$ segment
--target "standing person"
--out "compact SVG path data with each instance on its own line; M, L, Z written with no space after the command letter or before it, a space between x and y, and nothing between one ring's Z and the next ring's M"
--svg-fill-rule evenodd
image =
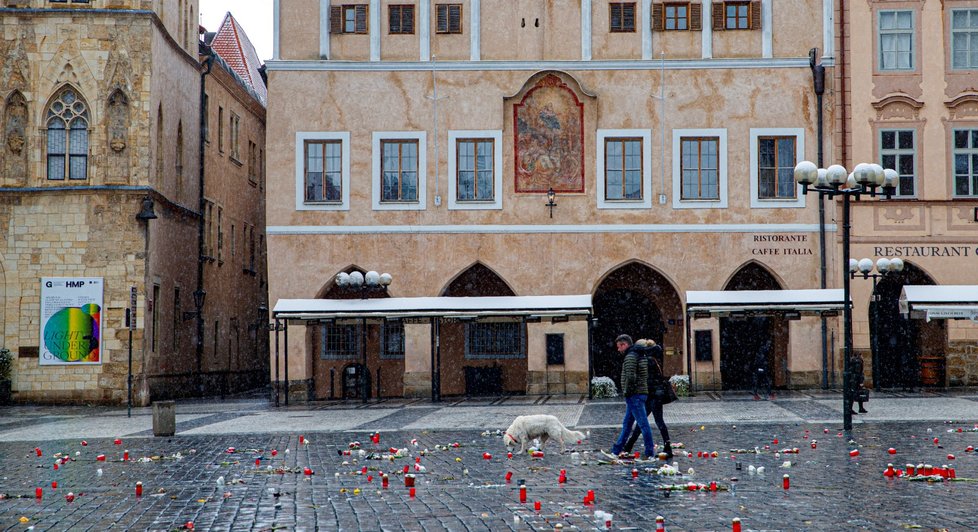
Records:
M612 448L612 454L617 455L623 451L624 446L631 431L632 423L636 421L642 433L645 447L645 459L651 459L654 455L654 443L645 408L645 403L648 396L648 378L649 364L647 359L639 354L633 345L631 337L623 334L616 338L616 345L618 352L624 355L621 379L622 392L625 398L626 408L620 435Z
M638 340L635 345L642 355L648 360L649 368L648 382L649 388L649 394L645 404L646 412L652 415L663 441L663 450L667 460L673 457L671 442L667 426L663 417L663 403L657 400L653 392L654 386L663 382L669 383L661 369L660 361L662 357L662 347L656 344L654 340ZM633 424L630 435L623 449L625 453L631 453L634 446L640 434L640 429Z
M858 412L851 409L851 403L850 408L852 414L863 413L869 413L864 407L864 403L861 392L863 391L865 379L864 372L864 363L861 355L853 351L850 357L850 364L852 396L854 401L859 403Z
M772 392L772 386L770 373L768 370L768 360L771 349L771 338L764 338L755 354L753 373L753 399L757 400L761 399L758 393L759 388L763 389L767 397L772 400L775 398Z

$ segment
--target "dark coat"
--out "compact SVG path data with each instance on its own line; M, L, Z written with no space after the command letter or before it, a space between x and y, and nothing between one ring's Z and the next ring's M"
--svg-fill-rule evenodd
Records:
M622 369L621 380L622 392L625 397L629 397L635 395L648 395L649 391L648 384L649 364L648 359L640 354L635 346L631 346L625 353Z

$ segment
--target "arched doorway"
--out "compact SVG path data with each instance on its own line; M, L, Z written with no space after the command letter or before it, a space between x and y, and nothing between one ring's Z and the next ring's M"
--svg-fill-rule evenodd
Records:
M440 392L442 396L462 395L475 396L509 394L525 394L527 389L526 327L522 320L506 319L490 320L468 320L456 321L444 320L439 324L440 350L438 365ZM515 292L500 276L484 264L477 262L456 276L444 289L441 295L448 297L515 296Z
M399 397L403 395L404 351L403 323L399 321L373 318L369 320L361 319L331 320L306 325L306 343L309 355L312 359L313 395L316 399L353 399ZM316 299L354 299L391 297L387 291L363 291L337 285L334 277L320 289ZM356 272L365 273L362 268L351 266L341 271L348 273Z
M663 371L669 375L683 372L681 352L683 330L681 321L682 307L678 293L668 279L650 267L638 262L630 262L612 271L600 282L593 296L594 317L596 322L592 332L592 369L595 376L611 377L620 388L622 358L615 348L615 338L621 334L628 334L635 340L642 338L652 339L664 347Z
M719 321L720 343L720 369L723 390L736 390L753 389L754 373L762 366L771 378L773 387L787 386L787 372L788 322L784 318L768 316L721 317ZM763 266L755 262L750 262L739 269L727 283L724 290L779 290L784 289L775 277Z
M869 308L869 319L871 335L871 347L874 359L874 371L878 371L878 387L912 389L919 386L945 386L945 356L947 345L946 320L935 320L928 322L903 316L899 311L899 298L904 285L933 285L937 284L924 271L910 263L905 263L904 270L898 274L889 274L877 283Z

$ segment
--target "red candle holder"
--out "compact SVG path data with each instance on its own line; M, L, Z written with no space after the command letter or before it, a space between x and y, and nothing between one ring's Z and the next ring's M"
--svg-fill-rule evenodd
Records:
M129 461L129 454L128 450L125 450L123 456L123 461Z
M42 456L42 452L40 448L38 447L37 447L34 449L37 457L41 457Z
M596 500L596 498L593 490L588 490L587 493L587 497L589 501L593 504Z
M313 472L310 467L306 467L305 469L304 467L304 474L308 476L310 476L314 473Z
M887 450L888 454L893 455L897 454L896 453L896 449L891 447Z
M57 489L58 485L57 481L52 481L51 484L52 489Z
M527 499L527 495L526 486L522 484L519 488L519 499L520 503L526 503Z
M635 459L639 459L641 455L639 451L635 451L633 454L633 455Z
M741 520L738 518L734 518L732 521L732 532L740 532L742 531L741 524Z
M905 471L907 476L914 476L915 474L915 468L913 464L906 464L905 468L906 467Z
M849 452L849 456L851 457L855 457L859 456L859 451L858 449L854 449Z
M255 461L255 467L260 467L261 458L256 458Z
M75 495L71 492L69 492L65 497L66 501L69 503L73 502L75 498Z
M415 486L415 475L411 474L406 474L404 478L405 486L406 487L411 488Z
M135 493L137 497L141 497L143 494L143 485L141 482L137 482L135 486Z
M639 475L639 473L638 469L634 468L633 468L631 472L632 476L633 479L637 479Z
M413 499L416 497L416 488L412 487L410 488L409 489L409 496L412 500Z
M299 436L298 440L300 444L304 444L305 440L303 435L299 435Z
M711 481L709 485L709 490L712 492L716 492L718 488L717 485L716 481Z
M277 450L271 450L270 454L271 454L272 458L273 457L277 456L278 453Z
M382 482L382 488L384 489L388 489L389 485L389 478L387 474L383 474L381 478Z
M367 481L368 483L372 482L373 478L372 474L367 476Z
M43 494L43 492L42 488L38 487L35 490L35 496L37 499L41 499Z
M542 510L541 509L542 506L540 501L535 501L534 504L534 510L538 512Z
M101 454L96 457L97 462L98 461L104 462L106 460L105 455L104 455Z
M117 438L112 442L116 445L120 445L122 444L122 440L118 438Z
M403 468L403 473L406 474L409 472L409 466L405 465Z
M507 454L507 458L510 459L514 458L513 457L513 453L512 452L508 452Z
M790 488L790 479L788 474L783 475L783 490L784 488L786 490Z
M513 473L511 471L507 471L507 472L505 476L505 481L508 483L510 483L512 478Z

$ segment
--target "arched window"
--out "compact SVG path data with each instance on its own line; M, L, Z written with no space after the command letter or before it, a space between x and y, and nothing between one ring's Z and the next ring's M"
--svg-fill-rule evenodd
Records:
M87 106L79 97L73 88L65 88L49 107L47 115L47 176L49 180L64 180L66 176L72 180L84 180L88 178L87 168L89 135L88 128L89 118Z

